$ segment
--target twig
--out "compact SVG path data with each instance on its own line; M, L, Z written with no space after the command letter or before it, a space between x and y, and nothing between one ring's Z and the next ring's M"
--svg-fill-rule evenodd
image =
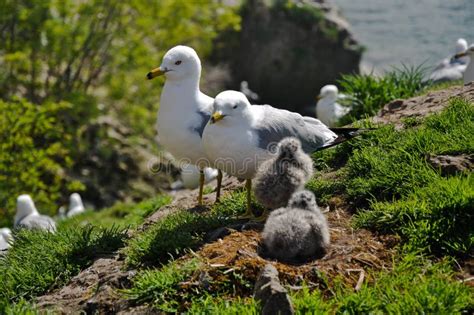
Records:
M357 292L360 291L361 288L365 278L365 273L364 269L361 269L359 276L359 278L355 287L355 291Z

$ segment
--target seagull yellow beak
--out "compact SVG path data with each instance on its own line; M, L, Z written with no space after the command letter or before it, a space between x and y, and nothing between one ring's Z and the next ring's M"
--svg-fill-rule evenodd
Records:
M218 111L213 113L210 120L211 124L215 123L220 120L221 120L226 116L221 113L223 112Z
M453 57L457 58L455 59L460 58L466 56L467 56L467 52L464 52L457 54Z
M159 67L150 71L147 75L147 79L151 80L152 79L158 76L164 75L166 71L164 71Z
M320 101L318 100L322 99L322 95L318 95L316 98L316 101Z

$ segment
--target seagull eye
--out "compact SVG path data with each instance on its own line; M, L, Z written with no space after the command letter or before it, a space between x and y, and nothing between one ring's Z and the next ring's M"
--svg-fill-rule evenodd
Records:
M179 65L183 62L180 60L179 60L175 62L175 65Z
M235 109L239 106L237 105L235 105L234 104L233 109Z

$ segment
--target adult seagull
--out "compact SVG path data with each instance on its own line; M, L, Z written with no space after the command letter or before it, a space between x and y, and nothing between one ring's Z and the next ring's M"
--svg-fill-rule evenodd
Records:
M201 72L201 62L195 50L186 46L175 46L164 55L161 65L147 74L147 79L152 79L158 76L164 75L166 79L161 96L157 122L157 130L160 141L164 148L172 154L179 164L193 164L199 167L200 171L198 204L202 206L202 197L205 178L203 169L210 165L201 144L203 131L211 115L213 99L200 91L199 87ZM223 173L219 171L217 178L218 183L217 187L216 202L220 196L220 187Z
M290 137L298 138L301 142L302 148L307 153L313 152L320 148L333 143L338 136L317 119L310 117L304 117L299 114L285 110L277 109L267 105L251 105L243 93L235 91L224 91L217 95L214 101L213 113L209 122L205 127L202 140L204 149L208 157L215 167L241 179L246 179L247 197L247 210L242 218L249 218L253 216L250 209L251 195L251 180L255 175L260 164L273 156L277 145L283 138Z
M463 75L463 78L464 84L468 84L469 82L474 81L474 44L472 44L466 51L455 55L455 58L458 59L463 58L467 56L469 57L469 62L467 67Z

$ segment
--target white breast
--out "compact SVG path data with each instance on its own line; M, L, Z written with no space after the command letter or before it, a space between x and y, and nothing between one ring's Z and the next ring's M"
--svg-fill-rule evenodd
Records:
M158 112L157 129L159 140L161 145L174 156L178 163L183 162L185 163L198 164L203 167L209 165L206 161L206 156L202 147L200 135L193 128L198 126L202 118L196 111L199 108L210 108L213 99L201 93L195 97L184 94L174 93L171 95L164 90L161 97L160 108Z
M208 157L214 167L218 168L231 175L245 179L253 178L259 165L264 161L271 157L270 153L257 147L258 142L256 136L249 127L244 124L235 124L226 122L225 119L214 124L208 124L204 130L203 139L203 146Z

